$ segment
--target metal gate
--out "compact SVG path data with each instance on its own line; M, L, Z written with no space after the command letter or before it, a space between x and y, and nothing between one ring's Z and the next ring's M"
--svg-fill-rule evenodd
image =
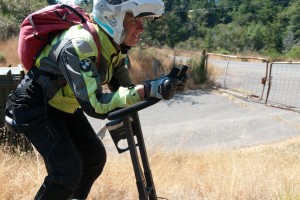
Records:
M267 77L268 71L268 63L267 59L262 58L246 57L233 56L218 54L210 54L209 52L207 62L207 67L209 75L212 79L216 87L225 90L230 93L243 97L247 98L249 97L254 99L259 100L263 99Z
M276 107L297 111L300 111L300 100L299 102L300 96L300 62L288 63L290 62L273 62L270 66L269 74L268 89L266 99L266 105Z

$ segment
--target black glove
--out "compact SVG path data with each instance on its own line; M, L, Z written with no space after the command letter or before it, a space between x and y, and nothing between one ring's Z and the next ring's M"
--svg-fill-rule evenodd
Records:
M175 88L175 83L174 78L167 76L162 76L158 78L153 80L147 80L143 82L144 88L144 96L145 98L154 97L159 99L163 99L168 100L172 98L173 98L173 96Z

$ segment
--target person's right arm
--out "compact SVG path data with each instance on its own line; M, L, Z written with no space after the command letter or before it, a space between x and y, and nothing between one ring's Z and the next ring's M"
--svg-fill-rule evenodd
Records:
M117 91L110 93L103 93L101 85L100 75L97 71L95 60L97 55L95 50L97 46L91 47L86 41L74 39L68 42L61 50L59 58L59 66L62 73L73 92L82 109L83 109L85 113L93 117L102 119L106 118L108 112L112 111L118 108L127 107L141 101L143 94L142 86L119 87Z

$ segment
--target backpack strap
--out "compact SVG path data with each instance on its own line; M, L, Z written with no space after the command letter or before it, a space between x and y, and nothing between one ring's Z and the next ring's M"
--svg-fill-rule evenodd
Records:
M8 99L6 103L5 112L5 114L11 118L13 118L12 113L12 109L13 105L22 93L26 91L26 90L32 82L34 80L30 79L24 84L24 85L19 88L15 89L17 90L12 90L8 97ZM25 80L24 78L23 80Z
M101 48L99 36L95 28L94 24L88 21L85 22L87 23L83 23L83 28L91 33L92 37L93 37L94 41L96 44L98 51L97 61L97 63L96 61L97 68L100 63L101 52Z

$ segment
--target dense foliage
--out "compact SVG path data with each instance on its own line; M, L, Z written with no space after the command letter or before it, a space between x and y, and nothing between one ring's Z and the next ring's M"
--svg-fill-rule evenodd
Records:
M273 52L282 54L290 51L295 56L299 58L300 48L298 47L300 42L300 1L296 0L195 0L165 0L166 10L166 16L155 25L148 24L144 35L144 39L151 44L168 45L166 46L194 50L205 49L210 52L215 51L226 53L258 52L264 54L269 54Z
M281 54L289 52L292 55L299 57L300 48L298 47L300 42L300 1L296 0L191 0L164 0L166 8L166 15L154 23L148 22L145 26L145 32L143 36L144 45L145 44L190 50L198 50L205 49L210 52L215 51L225 53L241 53L246 52L273 53ZM0 39L4 40L18 33L19 22L29 13L47 4L47 0L0 0L1 17L0 26Z
M47 3L46 1L38 0L28 0L30 1L22 0L1 0L0 3L0 19L1 17L0 24L0 40L6 40L13 36L14 36L18 35L19 31L19 27L22 20L30 13L48 4Z

